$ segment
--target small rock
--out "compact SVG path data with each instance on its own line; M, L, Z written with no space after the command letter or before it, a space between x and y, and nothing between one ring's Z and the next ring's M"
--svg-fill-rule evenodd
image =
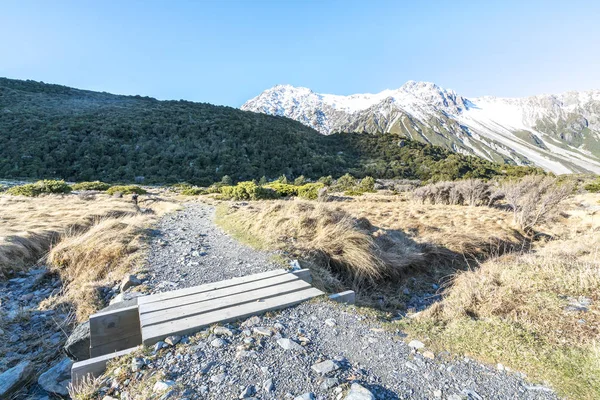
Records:
M232 330L226 327L220 326L218 326L213 329L213 333L218 336L225 336L232 337L234 334Z
M254 395L255 393L255 389L253 385L247 385L238 397L240 399L248 398Z
M153 392L157 393L161 393L166 391L176 384L174 383L176 382L169 380L165 380L167 381L157 381L154 386L153 388Z
M325 391L330 389L334 387L335 386L339 385L339 380L336 378L327 378L321 383L320 388L320 389Z
M142 282L134 275L126 275L121 282L120 286L119 287L121 292L125 291L126 290L131 287L140 285Z
M335 362L331 360L328 360L312 365L312 370L322 375L325 375L336 370L340 368L338 364Z
M265 381L264 382L262 386L263 390L268 393L274 391L274 386L273 379L270 378Z
M211 346L215 347L216 348L220 348L226 345L227 345L227 341L224 340L220 338L216 338L210 342Z
M299 396L297 396L293 399L296 400L315 400L315 397L313 393L311 392L307 393L305 393Z
M64 346L64 351L68 356L76 361L82 361L90 358L90 328L89 321L80 324L76 327L68 338Z
M412 340L408 345L409 347L415 350L418 350L424 348L425 346L423 343L417 340Z
M271 329L264 327L255 327L254 329L253 327L253 332L259 335L270 337L273 333L271 330Z
M33 366L30 361L26 360L7 370L0 374L0 398L9 398L9 395L20 388L22 384L29 379L33 372Z
M154 346L154 351L155 353L162 349L163 347L167 346L165 342L161 341L158 341Z
M352 383L350 391L345 398L345 400L375 400L373 393L363 386L357 383Z
M145 364L144 359L142 358L137 357L132 359L132 364L131 368L132 372L136 372L142 369Z
M73 364L73 361L66 357L38 377L38 383L42 388L48 392L57 394L63 396L68 396L68 386L70 382L71 374L71 368Z
M302 351L305 349L299 344L295 342L288 338L281 338L277 340L278 345L281 347L285 350Z
M439 390L434 390L433 394L435 398L441 398L442 396L442 391L438 389Z
M258 316L254 316L250 318L243 322L241 326L246 328L255 326L256 325L260 324L261 320L262 319Z
M335 327L337 325L337 321L335 319L331 318L325 320L325 324L329 326L330 327Z
M170 336L165 339L165 343L166 343L171 346L173 346L175 345L181 341L181 336L175 335L171 336Z
M217 384L222 382L226 379L227 375L226 373L221 373L219 374L218 374L211 376L210 381Z
M497 369L500 371L504 371L505 368L503 364L499 363L497 365Z
M435 359L435 356L433 352L429 351L426 351L422 353L423 357L427 358L432 360Z

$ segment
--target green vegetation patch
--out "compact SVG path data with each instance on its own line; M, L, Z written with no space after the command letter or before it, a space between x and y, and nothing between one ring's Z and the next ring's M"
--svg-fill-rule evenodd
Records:
M142 194L146 194L147 192L146 190L138 186L134 185L125 185L121 186L113 186L109 188L106 192L108 193L106 194L112 195L118 192L124 195L132 194L136 194L140 195Z
M72 189L78 191L85 190L104 191L108 190L111 186L110 184L99 181L93 181L89 182L80 182L73 185L72 184Z
M9 188L5 193L12 195L19 195L31 197L35 197L44 194L64 194L72 192L72 188L62 180L42 180L34 183L16 186Z

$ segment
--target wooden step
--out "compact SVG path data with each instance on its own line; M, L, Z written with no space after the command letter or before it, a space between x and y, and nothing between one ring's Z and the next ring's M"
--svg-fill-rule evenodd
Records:
M242 303L233 304L224 308L219 308L197 314L176 319L169 318L162 322L156 320L152 320L150 325L142 325L142 338L144 345L151 345L171 335L185 335L194 333L213 324L231 322L270 311L285 308L324 294L323 292L309 285L305 288L291 292L285 292L266 298L260 295L260 291L256 291L254 297L248 298Z

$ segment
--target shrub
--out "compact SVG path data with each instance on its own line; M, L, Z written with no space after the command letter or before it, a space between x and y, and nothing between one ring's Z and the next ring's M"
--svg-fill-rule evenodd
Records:
M354 187L356 183L356 179L351 175L348 173L338 178L334 186L335 189L339 191L345 191L350 190Z
M318 181L319 183L323 183L325 186L329 186L333 185L334 181L332 176L330 175L328 176L319 178Z
M455 205L462 205L481 206L485 205L490 206L495 202L503 198L503 193L491 184L478 179L466 179L468 180L448 182L443 181L423 186L413 191L413 199L419 202L424 203L428 202L432 204Z
M45 194L64 194L72 192L72 188L62 180L42 180L34 183L11 187L6 192L12 195L19 195L33 197Z
M599 179L595 182L593 182L585 185L584 188L586 190L589 192L593 193L597 193L600 192L600 179Z
M206 189L197 187L190 187L181 191L180 194L188 196L192 196L203 195L208 193Z
M223 185L218 184L214 184L212 185L211 185L206 189L207 193L212 194L216 193L220 193Z
M358 186L358 189L363 192L374 192L375 190L375 180L373 177L367 176L361 180Z
M124 195L131 194L139 194L137 195L145 194L148 192L147 191L140 187L135 185L124 185L122 186L113 186L109 188L106 192L107 194L112 195L118 192L119 192Z
M221 182L221 183L226 186L230 186L234 183L233 182L230 176L226 175L222 177Z
M72 186L73 190L78 190L76 191L83 190L105 191L110 188L111 186L110 184L99 181L94 181L90 182L81 182L77 183Z
M294 185L299 186L301 186L308 182L304 175L301 175L294 180Z
M262 176L259 181L259 185L262 186L264 186L268 184L268 181L266 177L264 176Z
M533 233L534 227L549 221L557 214L559 204L569 196L573 190L573 183L567 183L559 184L557 178L539 175L531 175L517 181L510 181L505 183L502 188L505 195L506 202L513 212L514 220L526 233Z
M320 183L308 183L298 187L298 196L305 199L312 200L316 200L319 194L319 190L325 186L324 184Z
M276 192L273 189L261 187L256 184L256 183L249 181L239 183L235 186L222 186L220 192L223 199L242 200L249 200L272 199L278 197Z
M286 197L297 196L298 194L298 187L293 185L286 184L279 182L273 182L267 185L266 184L266 188L269 188L273 190L281 197Z

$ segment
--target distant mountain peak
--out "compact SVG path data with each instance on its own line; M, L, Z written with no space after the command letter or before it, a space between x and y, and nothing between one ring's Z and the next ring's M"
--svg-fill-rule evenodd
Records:
M555 173L586 172L600 173L600 91L594 90L582 92L572 91L557 95L541 95L522 98L505 98L489 96L468 99L450 89L446 89L432 82L410 80L397 89L387 89L380 92L346 95L322 94L305 87L278 84L245 103L240 109L287 117L312 127L324 134L345 131L376 133L385 132L402 135L416 140L444 146L458 152L475 155L494 161L502 160L519 164L537 165Z

